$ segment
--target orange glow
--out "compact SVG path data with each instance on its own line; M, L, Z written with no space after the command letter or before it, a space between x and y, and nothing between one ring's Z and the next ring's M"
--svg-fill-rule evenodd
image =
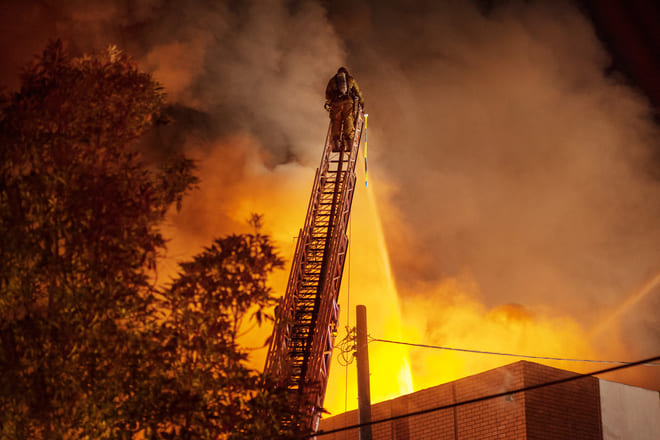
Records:
M660 285L660 272L655 275L641 287L630 294L623 303L616 308L613 312L599 323L590 333L590 337L594 338L600 335L607 330L615 326L620 317L630 310L633 307L656 287Z
M362 304L367 307L368 334L376 338L461 348L558 357L595 358L584 330L573 320L552 314L549 310L528 310L521 306L509 304L489 309L479 299L485 294L469 275L454 279L447 279L438 285L417 285L414 292L399 297L392 272L373 189L387 193L385 184L372 175L369 189L357 184L349 227L350 243L340 297L341 310L337 343L345 336L345 325L354 326L355 305ZM262 152L256 141L248 136L235 136L222 145L198 154L202 190L193 194L181 213L172 217L171 231L166 231L173 239L168 248L176 259L190 257L215 236L248 230L245 221L252 212L264 213L265 233L270 234L288 264L286 269L275 274L271 283L278 294L284 293L298 230L303 223L315 168L289 164L267 169L263 164ZM371 396L374 403L516 361L516 358L416 348L375 342L369 344ZM325 400L325 408L334 415L357 407L357 384L355 362L346 368L338 364L336 350ZM271 331L269 325L246 335L243 344L250 347L260 347ZM266 348L252 351L251 360L254 368L263 369ZM574 363L538 361L577 371L586 371L589 367ZM363 169L358 165L358 182L363 182Z
M304 221L310 191L314 177L314 168L289 163L269 168L264 165L263 151L255 138L246 134L231 136L212 148L202 148L191 151L190 156L197 161L201 181L199 190L193 192L184 202L182 211L171 216L170 229L164 232L173 239L168 244L170 258L164 261L165 276L174 275L177 262L191 257L198 252L215 237L233 233L252 232L247 222L252 213L263 214L264 233L270 235L280 254L285 260L285 269L273 272L270 282L276 295L284 293L298 233ZM246 333L242 340L242 345L256 349L251 354L251 363L254 368L262 370L267 352L262 346L272 330L271 326L265 325L260 328L256 327Z
M453 279L445 281L441 285L422 288L423 296L406 302L404 317L410 317L407 322L415 322L417 335L411 334L408 340L429 345L536 356L587 359L596 357L588 343L585 330L570 318L531 312L519 305L508 304L489 309L475 299L479 297L478 287L473 282ZM416 389L426 388L520 360L515 357L468 353L422 348L410 350ZM576 371L583 371L586 366L581 363L529 359L536 362Z
M400 309L399 299L392 274L380 220L371 188L380 184L372 179L372 186L367 188L357 184L351 215L349 259L346 265L340 297L341 310L339 340L345 336L344 328L349 317L351 327L355 325L355 306L359 304L365 305L367 309L368 334L374 337L383 337L400 340L405 335ZM378 402L409 393L414 389L407 348L402 346L387 346L370 343L369 349L371 396L372 402ZM357 390L356 367L354 362L347 369L335 363L332 368L325 400L325 408L333 414L357 408ZM363 181L363 170L358 168L358 182Z
M202 189L191 196L181 213L172 217L172 229L166 232L174 238L169 245L170 252L177 260L190 257L213 237L246 229L245 221L252 212L264 213L265 233L270 234L288 264L285 270L274 274L272 282L275 292L283 294L298 232L303 223L314 175L314 168L288 164L269 169L262 165L261 151L254 139L248 136L234 136L224 145L193 155L199 162ZM338 341L345 336L346 319L350 316L350 325L355 326L354 313L357 303L367 306L369 334L400 340L404 336L399 301L391 271L383 233L372 192L357 184L354 199L349 233L351 237L349 255L345 270L339 301L341 309ZM414 390L406 347L392 347L370 344L372 398L374 402L385 400ZM325 401L326 408L333 414L345 411L346 370L336 363L336 353L332 368ZM268 326L247 334L243 341L244 346L260 347L272 329ZM348 409L357 407L357 387L354 364L348 367ZM250 353L254 368L262 369L267 350L259 349ZM358 182L363 181L363 170L358 167ZM173 273L175 260L171 259L167 267ZM372 179L374 185L380 184Z

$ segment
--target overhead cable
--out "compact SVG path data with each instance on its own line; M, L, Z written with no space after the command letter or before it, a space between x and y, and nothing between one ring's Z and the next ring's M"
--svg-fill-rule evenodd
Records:
M339 351L337 359L340 365L345 367L352 363L355 358L356 344L356 332L355 327L346 326L346 331L347 333L345 337L335 344L335 349L336 347Z
M627 365L632 362L620 361L584 359L563 358L539 356L527 355L477 350L458 348L420 344L389 340L373 338L370 337L369 342L380 342L417 347L453 351L472 353L524 358L545 360L566 361L592 363L616 364ZM660 363L646 363L645 366L660 366Z
M369 422L361 423L325 431L319 431L309 435L307 438L319 437L349 430L357 429L363 426L372 425L393 421L443 410L480 402L491 399L508 396L512 394L530 391L550 386L557 385L588 377L603 374L636 366L647 364L660 359L660 355L647 359L607 368L589 373L580 374L548 382L510 390L503 392L454 403L421 410L377 420L373 420Z

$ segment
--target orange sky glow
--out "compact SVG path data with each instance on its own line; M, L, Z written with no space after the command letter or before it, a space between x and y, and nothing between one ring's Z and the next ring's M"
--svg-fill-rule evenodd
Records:
M586 359L598 358L598 352L590 342L589 330L570 317L542 308L532 310L517 304L501 304L491 308L484 304L481 288L468 271L439 283L419 283L414 293L401 298L391 268L389 255L398 249L387 249L386 236L398 231L384 231L381 219L388 206L379 203L377 193L393 190L377 174L370 176L369 188L364 187L364 169L357 166L358 177L349 228L350 244L339 300L341 310L337 343L346 335L345 326L355 326L355 305L362 304L367 306L369 336L374 338L459 348L541 356ZM177 258L184 258L205 242L207 232L202 228L190 228L191 218L206 215L199 222L212 230L215 222L240 224L247 231L246 220L252 212L264 213L265 232L272 236L282 255L289 264L293 256L297 231L303 223L314 169L290 164L269 169L259 165L261 156L259 144L249 136L236 136L226 140L227 146L196 154L199 161L203 188L193 194L181 213L173 216L168 233L174 238L169 245L171 257L165 260L165 266L174 269ZM381 342L372 342L369 346L372 402L378 402L513 362L516 358L400 346ZM326 409L334 415L357 407L356 365L341 366L337 361L339 352L335 350L325 402ZM272 328L267 325L248 334L243 341L246 346L256 348L251 353L251 362L255 368L262 369L267 349L260 348ZM227 188L225 180L236 162L244 165L242 184ZM274 274L271 281L275 292L285 292L288 273L288 267ZM590 365L550 361L540 362L577 371L589 371ZM221 198L212 188L223 188ZM229 219L221 217L218 213L231 214Z

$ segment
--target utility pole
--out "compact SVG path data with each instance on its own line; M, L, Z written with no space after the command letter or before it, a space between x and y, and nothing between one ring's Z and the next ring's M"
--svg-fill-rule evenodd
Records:
M366 307L363 305L357 305L356 310L356 345L358 392L358 413L359 423L362 424L371 422L370 380L369 375L368 343L367 336L367 326ZM372 432L371 425L359 427L359 440L372 440Z

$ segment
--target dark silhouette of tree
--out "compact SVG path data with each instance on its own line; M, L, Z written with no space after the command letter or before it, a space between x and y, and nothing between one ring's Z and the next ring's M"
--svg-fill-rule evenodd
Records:
M261 376L246 366L247 352L237 344L245 321L254 319L259 323L265 318L264 309L274 305L275 300L267 283L267 276L273 269L283 266L283 261L276 254L268 237L260 234L258 228L254 234L232 235L215 241L191 261L181 264L182 272L163 294L159 308L163 313L158 339L167 347L167 371L172 375L160 389L172 388L166 395L176 396L176 401L167 402L168 408L175 408L172 419L160 420L160 427L178 438L215 438L218 432L230 433L230 439L281 438L294 438L293 431L287 431L281 424L286 418L295 419L297 402L274 384L266 384Z
M133 145L159 117L164 96L158 84L113 46L97 56L71 57L59 42L54 42L23 72L21 90L0 100L0 439L108 438L249 438L260 438L287 438L278 421L291 417L291 398L246 366L247 353L236 343L241 322L253 316L260 321L273 300L266 282L269 272L283 264L267 237L256 233L220 238L191 261L181 265L181 273L168 288L158 289L153 285L158 258L165 252L165 239L158 230L170 208L179 206L185 193L197 184L192 161L176 156L156 169L142 163Z

